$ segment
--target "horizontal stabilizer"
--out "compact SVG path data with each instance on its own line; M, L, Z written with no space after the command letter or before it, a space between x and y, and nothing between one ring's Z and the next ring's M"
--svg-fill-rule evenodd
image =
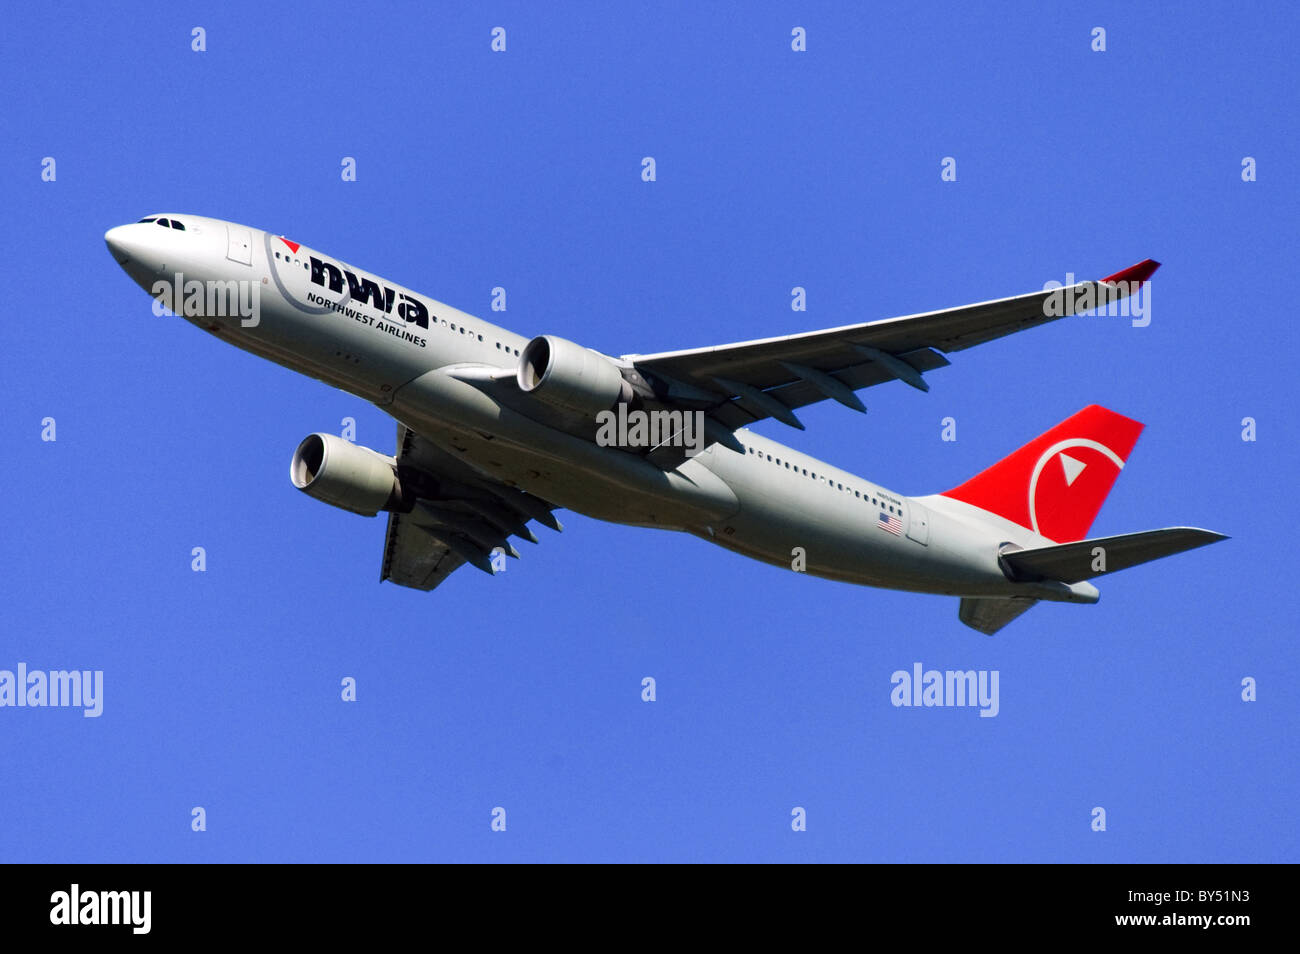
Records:
M968 597L960 600L959 618L963 623L987 635L992 635L1035 605L1039 601L1029 598L974 598Z
M1082 581L1226 539L1225 535L1203 529L1180 527L1153 530L1004 553L999 558L1017 581L1054 580L1069 583Z

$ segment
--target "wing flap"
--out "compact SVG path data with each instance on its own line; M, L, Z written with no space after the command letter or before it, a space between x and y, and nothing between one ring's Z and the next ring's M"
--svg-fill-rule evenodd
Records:
M854 391L895 380L896 374L878 362L863 362L862 355L847 347L842 350L842 356L819 367L808 365L819 371L833 376L850 390ZM765 391L792 410L827 399L828 394L814 383L798 377L794 373L782 368L786 381L769 386ZM731 429L748 425L769 415L754 413L739 400L730 400L732 395L717 395L721 403L709 411L710 415ZM950 363L944 356L930 349L919 349L902 355L898 358L914 369L918 374L946 366Z
M446 543L435 540L421 531L409 514L389 513L381 580L389 580L398 585L425 591L433 590L466 561L454 552Z
M390 513L380 579L426 591L434 589L466 562L488 574L494 573L492 558L497 549L511 558L520 556L508 538L512 535L537 543L537 538L526 524L533 518L557 530L563 529L551 512L555 508L541 499L485 477L437 445L406 426L398 424L397 463L404 489L410 487L416 500L410 513Z

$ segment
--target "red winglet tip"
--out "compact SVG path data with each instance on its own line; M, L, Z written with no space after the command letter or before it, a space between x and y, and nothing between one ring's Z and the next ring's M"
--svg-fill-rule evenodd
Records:
M1147 259L1139 263L1100 280L1104 283L1117 283L1122 282L1144 284L1159 267L1161 263L1151 259Z

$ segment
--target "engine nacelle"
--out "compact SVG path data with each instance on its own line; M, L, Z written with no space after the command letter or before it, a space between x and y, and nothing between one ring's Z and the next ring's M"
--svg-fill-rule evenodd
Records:
M345 510L367 516L375 516L380 510L391 510L400 508L402 496L394 459L331 434L316 433L310 435L299 444L291 461L290 476L294 486L317 499Z
M533 338L522 352L517 373L517 382L520 390L559 408L592 417L601 411L613 408L617 403L630 401L634 393L632 387L623 377L618 367L607 357L563 338L546 335Z

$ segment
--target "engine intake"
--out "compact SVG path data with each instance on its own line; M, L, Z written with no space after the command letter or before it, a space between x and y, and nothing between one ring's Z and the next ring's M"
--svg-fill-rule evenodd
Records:
M402 501L401 487L397 475L395 460L363 446L359 446L332 434L314 433L305 438L298 446L291 461L290 476L294 486L316 499L348 511L367 516L375 516L379 511L399 509Z
M554 406L583 415L591 416L632 399L634 392L616 365L604 355L557 336L546 335L533 338L522 352L516 378L520 390Z

